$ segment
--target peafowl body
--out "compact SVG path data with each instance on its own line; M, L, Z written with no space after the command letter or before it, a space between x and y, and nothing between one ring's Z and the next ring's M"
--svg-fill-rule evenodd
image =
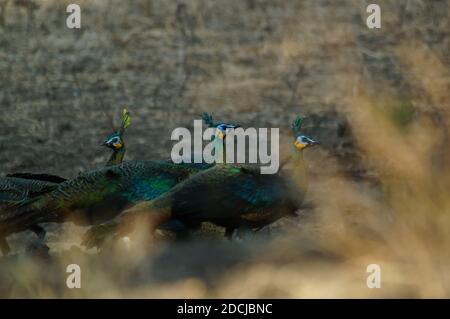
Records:
M195 175L184 181L165 194L148 203L141 203L123 213L121 224L111 227L111 231L116 231L122 235L132 230L133 220L145 216L150 220L154 216L160 221L162 216L168 219L176 219L190 227L196 227L202 222L211 222L226 228L226 235L230 236L236 228L245 227L257 230L287 215L294 215L300 207L307 189L306 169L302 153L304 149L318 143L307 137L300 135L295 140L295 153L292 157L295 168L292 172L281 172L272 175L260 174L260 166L253 165L218 164L211 168ZM293 125L294 132L298 133L301 122L298 118Z
M2 210L6 210L15 203L49 192L56 188L58 184L63 182L66 180L58 176L43 174L35 174L22 173L18 174L15 174L0 178L0 215L3 214ZM38 238L42 240L45 236L45 230L37 224L33 224L28 227L31 231L35 232ZM9 246L4 239L0 237L0 248L4 254L7 254L10 250Z
M140 161L132 161L90 172L80 174L75 178L60 184L52 191L28 200L12 208L0 212L0 237L4 238L13 233L23 231L38 223L71 221L79 225L90 225L104 222L113 218L128 206L138 202L151 200L163 194L191 174L198 172L196 168L164 162Z
M168 193L152 202L152 208L165 208L169 205L171 213L171 217L179 220L190 227L195 227L202 222L208 221L226 228L228 234L238 227L246 227L254 229L259 229L271 223L288 214L294 214L299 207L303 197L303 193L294 196L293 191L296 187L289 180L279 175L261 175L259 166L218 164L210 170L202 172L176 187Z
M5 176L7 177L0 177L0 208L2 204L21 200L44 193L54 188L57 184L65 181L65 179L57 176L42 174L28 174L22 173Z

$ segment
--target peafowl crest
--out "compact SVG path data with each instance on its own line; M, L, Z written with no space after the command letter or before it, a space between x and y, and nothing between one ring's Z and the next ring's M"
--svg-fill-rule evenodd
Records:
M216 122L214 121L212 115L206 112L202 113L202 119L206 125L208 125L210 127L217 127L217 126L222 123Z
M301 130L303 123L303 118L299 116L297 116L294 120L291 126L292 131L294 136L298 136L301 135Z
M124 108L122 112L122 122L121 127L119 131L120 134L123 135L125 131L131 124L131 118L130 113L127 108Z
M205 124L212 128L216 128L216 135L211 136L211 140L214 140L216 137L222 140L224 139L229 130L235 129L236 128L241 127L240 125L236 124L230 124L222 122L218 122L214 121L212 115L206 112L202 113L202 118Z

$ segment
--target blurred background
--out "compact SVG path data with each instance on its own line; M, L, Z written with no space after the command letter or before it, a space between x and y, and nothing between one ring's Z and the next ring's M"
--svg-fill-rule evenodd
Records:
M150 250L132 249L125 263L120 246L105 252L85 252L77 246L83 230L69 225L50 227L49 245L54 255L51 261L34 260L24 256L0 261L0 297L148 297L152 298L253 297L353 297L450 297L450 153L449 149L450 99L450 9L449 0L381 0L381 29L366 28L366 6L373 1L279 0L176 1L172 0L77 0L81 8L81 30L66 28L66 6L73 1L39 0L0 0L0 174L43 171L71 178L83 171L102 167L110 154L99 146L105 136L119 125L118 112L127 105L134 119L126 134L127 159L167 159L172 146L169 135L176 126L191 127L204 111L210 112L217 119L255 127L280 127L283 142L290 143L288 125L297 114L305 115L305 132L323 144L306 154L311 184L307 199L312 205L296 219L286 218L263 230L253 240L230 242L219 239L199 239L185 244L161 243ZM65 266L72 261L83 268L82 289L67 290ZM380 264L383 282L380 289L367 289L367 264ZM33 236L27 233L13 236L12 242L20 243Z

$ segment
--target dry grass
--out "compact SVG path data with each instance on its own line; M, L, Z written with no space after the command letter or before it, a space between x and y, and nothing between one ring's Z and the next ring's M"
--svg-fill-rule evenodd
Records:
M307 153L312 182L308 197L315 205L298 220L284 219L254 239L241 243L199 239L187 244L162 243L147 248L132 246L125 254L121 246L99 254L82 252L75 247L83 230L67 226L55 230L49 240L54 256L50 262L19 256L0 263L0 297L288 297L293 298L314 297L450 297L449 257L450 201L449 135L450 85L449 1L381 1L383 23L381 30L369 30L364 27L365 1L269 1L191 1L179 7L175 1L134 1L133 5L112 1L80 1L83 11L83 29L79 32L64 29L66 1L41 1L30 29L24 10L8 3L5 25L0 28L0 101L3 115L0 119L0 172L44 170L70 177L79 171L101 166L107 157L95 145L110 130L107 116L126 104L133 112L134 120L127 136L130 158L165 158L170 150L169 132L176 126L192 125L192 119L205 110L227 120L234 120L249 126L284 127L297 112L309 115L306 132L324 143L324 147ZM72 291L65 287L65 266L73 261L83 268L83 289ZM366 288L366 267L374 262L382 268L382 289Z

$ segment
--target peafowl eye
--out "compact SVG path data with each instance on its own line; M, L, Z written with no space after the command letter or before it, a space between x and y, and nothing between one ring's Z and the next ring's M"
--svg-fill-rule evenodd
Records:
M123 142L119 134L117 132L108 136L102 145L108 147L115 150L122 148L123 144Z
M299 135L301 136L298 136L294 143L294 146L299 150L301 150L307 147L312 146L319 144L319 143L311 138L308 137L303 135Z

